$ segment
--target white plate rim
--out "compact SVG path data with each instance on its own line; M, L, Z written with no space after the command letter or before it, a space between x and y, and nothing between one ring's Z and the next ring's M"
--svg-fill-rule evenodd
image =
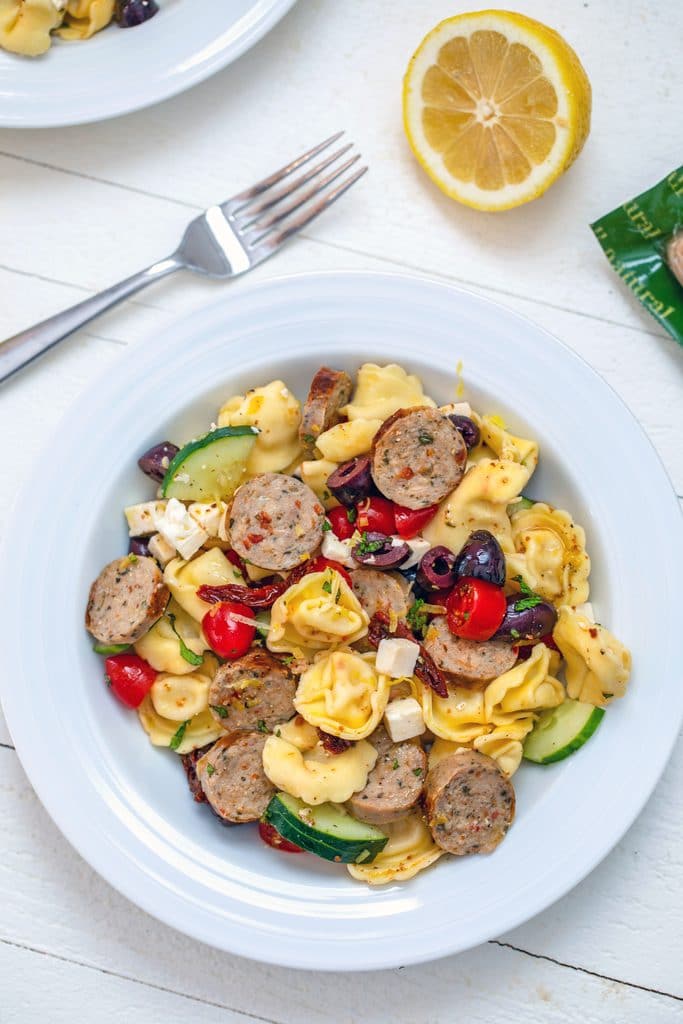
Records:
M525 906L514 910L493 925L480 923L465 942L439 941L400 953L388 941L369 955L366 942L361 955L348 955L347 938L329 937L324 949L301 940L273 950L264 943L262 930L256 932L257 941L244 942L244 935L224 937L219 943L203 928L157 901L155 886L139 887L141 879L150 884L148 875L124 877L89 833L85 835L70 815L74 801L63 803L51 780L40 778L32 742L32 726L17 678L26 677L18 647L9 651L9 669L0 682L0 694L18 755L42 803L70 843L110 884L138 906L176 929L226 951L273 964L305 969L362 971L428 961L466 949L520 925L565 895L601 862L632 824L649 798L671 754L683 714L683 690L674 695L637 795L621 809L616 826L597 843L593 835L591 851L574 869L571 879L564 878ZM517 313L473 293L421 275L351 272L323 272L280 277L245 286L238 292L170 325L149 347L146 358L171 337L179 339L229 312L231 318L240 307L258 309L268 298L288 296L290 302L308 292L323 296L357 296L363 288L380 295L383 289L419 298L428 304L439 297L491 312L545 340L611 395L644 443L663 489L660 498L668 491L669 505L665 511L676 530L681 530L681 512L678 500L656 450L621 399L585 361L547 331ZM0 559L9 579L21 579L25 567L18 564L8 539L20 528L19 508L40 495L43 475L36 469L17 499L13 525L10 521ZM138 345L93 384L83 402L93 413L97 407L95 394L114 380L123 383L134 357L139 361L142 350ZM683 551L678 547L671 559L672 576L683 571ZM61 420L60 431L75 423L80 415L75 407ZM671 638L671 648L683 658L683 638ZM13 612L20 626L18 601L9 613L10 626ZM342 948L347 960L338 960Z
M67 127L95 123L126 115L160 103L192 88L235 61L267 34L293 7L297 0L254 0L254 8L264 8L256 17L250 14L250 22L240 36L214 53L211 58L186 69L180 79L167 78L147 93L144 89L138 89L141 100L118 100L119 93L115 89L101 90L102 104L99 112L79 113L66 105L59 107L51 107L49 113L43 115L11 110L11 99L0 105L0 127L33 129Z

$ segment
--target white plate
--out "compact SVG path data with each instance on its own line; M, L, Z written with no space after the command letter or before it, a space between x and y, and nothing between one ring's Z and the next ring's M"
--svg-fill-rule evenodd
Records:
M71 125L102 120L144 108L192 87L236 59L271 29L297 0L161 0L159 13L143 25L122 31L115 23L86 41L64 42L56 38L48 54L36 59L20 57L0 49L0 126L36 128Z
M456 289L408 276L325 274L279 279L235 294L131 349L78 402L56 432L5 532L2 698L19 756L42 802L71 843L109 882L151 914L204 942L251 958L294 967L360 970L418 962L468 948L522 923L570 890L611 850L646 802L664 766L683 716L682 631L675 628L683 568L681 520L677 501L655 452L627 409L591 368L544 331L502 307ZM235 392L280 376L302 397L320 362L353 370L367 359L397 362L421 375L428 393L440 400L454 399L456 362L463 360L467 395L477 408L501 413L518 431L541 441L541 463L530 492L571 510L587 529L596 613L634 652L634 674L627 696L609 709L598 733L580 753L553 767L524 765L515 777L519 814L506 840L492 856L444 860L408 883L371 890L351 880L343 868L313 858L281 855L259 843L254 826L226 829L203 806L192 803L176 755L150 746L135 716L112 699L82 625L89 584L104 563L127 550L122 506L151 494L134 461L149 445L164 438L181 441L206 430L222 401Z

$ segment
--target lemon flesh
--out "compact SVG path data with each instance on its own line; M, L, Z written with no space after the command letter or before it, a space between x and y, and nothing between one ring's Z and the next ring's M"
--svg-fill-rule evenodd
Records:
M590 127L591 91L589 80L576 54L557 32L521 14L492 10L457 16L442 22L425 37L410 61L404 80L403 102L404 124L410 146L421 165L440 188L451 197L476 209L495 211L517 206L539 196L566 170L581 151Z

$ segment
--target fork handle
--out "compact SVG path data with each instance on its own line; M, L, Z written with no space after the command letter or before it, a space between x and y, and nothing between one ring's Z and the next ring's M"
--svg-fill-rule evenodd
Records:
M154 264L99 293L3 341L0 345L0 383L78 329L108 309L150 284L180 269L183 265L174 255Z

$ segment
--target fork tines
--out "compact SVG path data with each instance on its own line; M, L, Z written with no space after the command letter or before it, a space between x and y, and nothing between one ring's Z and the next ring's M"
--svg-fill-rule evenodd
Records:
M283 241L309 223L349 189L368 170L367 165L350 171L360 158L359 154L351 155L352 144L344 144L311 166L305 167L319 154L333 146L344 133L338 132L269 176L225 202L221 207L231 226L248 250L277 248ZM304 168L303 173L292 177L300 168Z

